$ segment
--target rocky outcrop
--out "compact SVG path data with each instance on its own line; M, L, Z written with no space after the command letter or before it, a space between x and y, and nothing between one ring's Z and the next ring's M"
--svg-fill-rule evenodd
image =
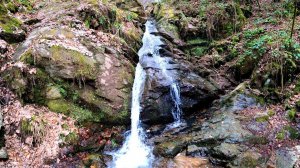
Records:
M156 145L154 150L156 155L172 158L182 151L186 156L201 157L209 157L212 162L216 164L225 166L231 164L235 166L243 165L247 167L248 164L254 164L254 166L261 164L260 160L262 157L257 150L249 151L247 145L249 141L254 139L255 137L250 131L245 128L238 113L246 108L257 107L261 106L258 100L249 93L246 88L246 84L244 83L237 87L235 90L223 97L219 103L215 102L214 106L211 109L212 117L204 122L200 123L190 123L192 126L184 126L184 128L176 128L170 131L165 132L158 138L153 137L153 140Z
M141 30L136 23L139 18L134 12L128 11L109 5L87 0L80 4L75 2L49 2L47 8L43 8L36 14L38 22L34 22L32 29L25 42L18 47L14 55L15 62L23 62L14 64L1 75L11 87L26 103L36 103L48 106L50 110L66 114L74 117L80 122L101 122L113 124L128 124L130 117L130 98L134 72L134 60L136 60L136 50L139 46L141 38ZM133 18L127 19L127 15L133 15ZM97 9L101 6L101 10Z
M148 61L142 62L142 66L146 68L147 76L143 94L142 103L143 109L141 113L141 117L143 122L148 123L154 123L169 122L173 120L172 115L172 110L174 106L172 98L170 89L171 85L175 82L179 87L182 104L182 108L184 115L190 114L206 106L210 103L217 97L218 89L216 86L206 79L192 72L188 64L178 63L171 57L170 52L161 53L161 56L168 60L167 68L166 72L162 72L162 70L158 69L157 65L153 63ZM165 77L164 73L168 74L173 80L169 80L168 77ZM148 58L144 58L144 60L151 60L151 56L148 56ZM166 50L163 47L162 51Z

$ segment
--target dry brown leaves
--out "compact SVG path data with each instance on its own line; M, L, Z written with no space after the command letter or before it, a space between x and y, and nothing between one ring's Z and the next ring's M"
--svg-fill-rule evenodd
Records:
M58 156L60 148L59 149L60 139L60 134L67 134L72 131L73 132L77 132L77 129L74 124L75 121L65 116L50 111L46 108L33 105L28 105L24 106L18 101L14 101L5 106L4 106L2 110L4 115L5 139L5 146L8 152L9 160L0 162L0 167L51 167L44 162L49 160L53 163L59 162ZM45 125L45 133L43 137L41 137L41 141L38 145L33 145L29 139L33 137L28 137L25 142L21 140L20 120L24 119L30 119L34 117L36 121L37 120L43 121ZM61 126L65 124L69 127L67 129L63 129Z

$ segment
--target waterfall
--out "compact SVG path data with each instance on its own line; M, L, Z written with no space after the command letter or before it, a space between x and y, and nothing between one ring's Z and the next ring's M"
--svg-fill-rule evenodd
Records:
M146 77L146 73L141 64L141 63L148 60L143 58L150 55L165 79L170 83L170 94L172 98L174 106L174 109L172 110L172 114L176 122L180 122L181 116L181 109L180 90L178 84L173 80L172 75L168 73L167 67L169 59L165 57L161 57L159 51L164 43L161 40L159 36L154 35L155 32L158 32L155 25L155 21L149 20L145 23L146 29L143 38L143 45L138 53L140 63L138 63L136 69L135 76L132 93L131 124L131 130L124 143L120 150L119 150L113 154L113 161L110 167L117 168L145 168L152 167L152 163L154 159L152 152L152 147L145 145L145 134L143 129L140 125L140 114L141 108L140 103L144 88Z
M176 123L180 123L182 115L181 104L180 91L180 87L172 77L172 75L168 72L167 68L169 63L168 64L169 59L165 57L161 57L160 52L159 54L159 49L161 49L161 45L164 44L161 40L159 36L152 35L158 32L154 21L147 21L146 26L146 31L144 37L146 36L148 38L143 39L143 43L145 44L145 47L143 46L141 50L139 51L139 55L143 55L146 54L151 53L154 60L158 66L158 67L162 72L163 75L170 84L171 82L170 89L170 93L174 105L174 109L172 111L173 118L175 122ZM144 48L146 49L142 50Z
M144 144L145 136L143 129L140 126L140 102L146 76L145 72L139 63L136 68L135 77L132 94L132 98L131 121L131 130L130 134L127 138L121 149L114 154L114 158L112 167L119 168L146 168L151 166L153 158L152 149Z

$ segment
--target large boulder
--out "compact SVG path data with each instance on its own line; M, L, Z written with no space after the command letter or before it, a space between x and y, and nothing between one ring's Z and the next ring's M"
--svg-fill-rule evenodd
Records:
M50 110L66 114L72 116L80 122L98 122L114 124L128 124L130 120L130 96L134 75L134 61L137 57L136 50L140 43L141 39L141 29L136 25L138 17L131 18L126 20L126 15L134 15L134 12L127 11L103 3L86 0L80 4L75 2L63 2L59 4L56 2L49 2L47 8L43 8L37 13L36 18L41 21L32 26L32 30L23 44L19 45L14 55L15 62L21 62L25 64L16 63L5 71L1 76L24 101L26 103L36 103L48 106ZM125 26L120 28L115 24L118 23ZM100 24L109 24L107 28ZM102 23L99 19L108 22ZM100 6L100 11L95 10Z

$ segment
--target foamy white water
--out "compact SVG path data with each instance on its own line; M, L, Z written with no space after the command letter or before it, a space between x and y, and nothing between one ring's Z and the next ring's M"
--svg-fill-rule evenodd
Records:
M152 152L152 147L145 144L145 134L143 129L140 125L140 116L141 108L140 103L142 96L146 77L146 73L140 63L138 63L136 69L134 82L132 92L131 127L131 133L126 138L125 142L120 150L113 154L113 161L110 167L115 168L148 168L152 167L152 163L154 159ZM159 51L163 43L159 36L153 35L153 33L158 32L154 21L148 20L145 25L146 29L143 38L143 45L138 53L140 62L142 62L144 57L150 54L153 59L158 67L161 71L163 76L170 84L170 92L172 99L174 103L174 109L171 111L175 121L179 124L181 117L181 108L180 91L179 87L174 80L167 70L168 61L167 58L161 57Z
M132 93L132 98L131 121L131 134L127 137L125 142L120 150L114 154L114 159L112 167L119 168L149 168L152 164L153 157L151 148L144 144L145 135L142 128L140 126L140 109L141 111L140 102L141 98L145 80L146 74L139 63L136 68L135 77Z
M154 157L152 153L152 148L144 143L145 141L145 135L143 130L140 126L140 112L141 110L140 103L144 86L146 76L146 72L145 72L142 67L138 62L136 69L134 83L132 92L132 96L131 123L131 131L121 149L115 153L114 153L113 157L113 162L111 167L116 168L147 168L152 166L152 162ZM146 24L146 30L143 37L143 45L138 54L141 61L145 55L150 53L154 53L154 49L158 43L162 43L159 38L152 38L151 29L157 31L154 24L149 21Z

